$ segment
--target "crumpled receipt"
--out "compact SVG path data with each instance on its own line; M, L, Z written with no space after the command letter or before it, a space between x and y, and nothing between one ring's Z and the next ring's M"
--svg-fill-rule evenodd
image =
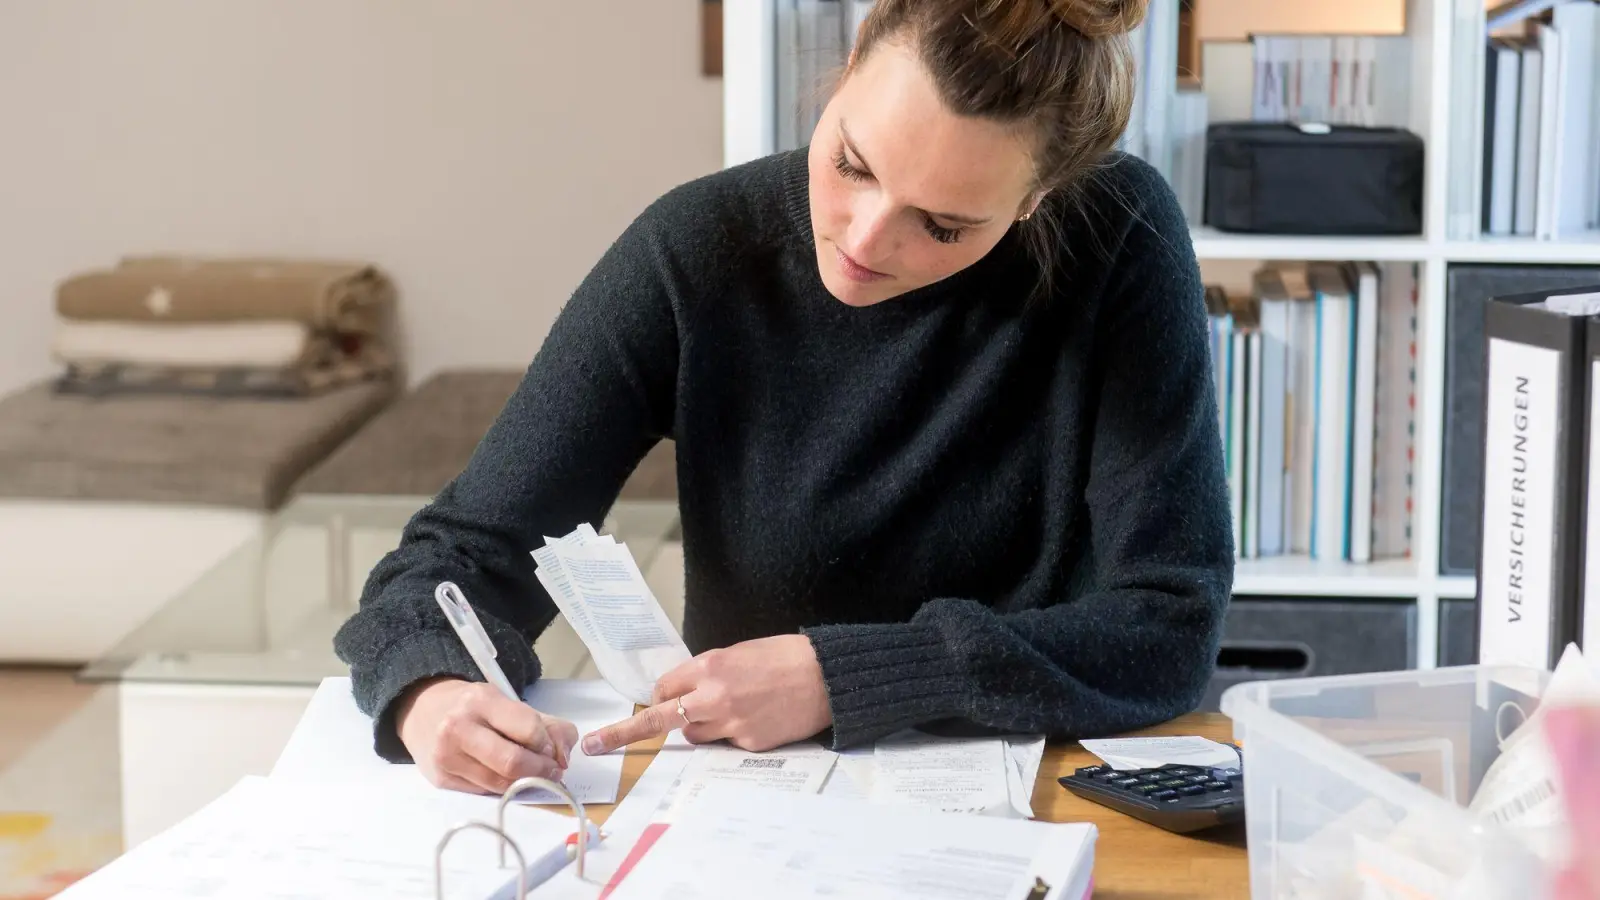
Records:
M1531 851L1550 864L1564 864L1569 841L1566 812L1557 774L1557 764L1544 728L1545 720L1553 710L1574 706L1600 707L1600 679L1576 645L1569 645L1560 659L1536 710L1502 745L1500 755L1488 769L1467 810L1480 824L1504 829L1521 839Z
M638 704L650 705L655 681L691 657L685 643L651 591L627 546L583 523L570 534L561 538L545 537L546 545L531 552L537 564L537 579L589 651L601 675L619 694Z

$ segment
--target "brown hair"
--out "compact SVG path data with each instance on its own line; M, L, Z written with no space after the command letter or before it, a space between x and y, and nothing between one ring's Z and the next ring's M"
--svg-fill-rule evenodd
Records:
M1036 190L1069 196L1121 136L1128 123L1135 98L1134 61L1127 33L1142 23L1149 0L877 0L858 33L851 67L857 66L884 40L903 42L922 61L946 106L957 114L987 119L1031 130ZM1048 283L1057 251L1060 225L1054 204L1041 203L1023 231Z

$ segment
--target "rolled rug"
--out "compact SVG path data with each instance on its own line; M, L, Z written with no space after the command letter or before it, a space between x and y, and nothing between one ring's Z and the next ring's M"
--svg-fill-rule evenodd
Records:
M64 319L58 322L52 341L52 355L60 363L83 366L124 364L178 368L285 368L308 364L318 351L315 331L304 321L245 320L222 322L160 322Z
M220 322L246 320L288 320L302 322L315 330L368 335L381 333L394 303L394 288L388 278L371 265L360 262L262 257L147 256L126 256L114 268L86 271L64 279L56 289L56 309L64 319L94 321Z

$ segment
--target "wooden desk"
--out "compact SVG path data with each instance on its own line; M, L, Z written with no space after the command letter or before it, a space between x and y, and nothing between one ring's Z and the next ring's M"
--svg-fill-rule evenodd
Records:
M1038 819L1055 822L1091 822L1099 828L1095 868L1095 897L1123 900L1154 898L1244 898L1249 896L1248 871L1243 827L1220 829L1216 835L1175 835L1070 794L1055 781L1078 767L1097 764L1099 760L1076 744L1047 745L1034 790L1033 807ZM1232 740L1232 721L1218 713L1187 716L1158 727L1139 732L1137 736L1195 734L1217 740Z
M1055 781L1078 767L1096 764L1098 760L1075 743L1048 744L1037 777L1032 802L1037 819L1055 822L1090 822L1100 829L1096 849L1094 894L1097 900L1154 900L1161 898L1242 898L1249 895L1248 874L1243 828L1220 830L1217 835L1185 836L1172 834L1070 794ZM1176 735L1195 734L1218 740L1232 739L1231 720L1217 714L1195 714L1134 735ZM619 799L631 789L653 757L660 740L634 746L625 757ZM603 823L611 807L594 808L591 818Z

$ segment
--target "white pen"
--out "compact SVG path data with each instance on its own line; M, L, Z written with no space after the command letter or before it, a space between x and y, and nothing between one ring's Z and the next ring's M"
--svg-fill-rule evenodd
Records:
M496 661L497 650L460 588L451 581L440 582L434 597L485 678L511 700L521 703L522 699ZM566 751L552 739L551 744L558 765L564 770L569 762Z
M460 639L486 679L512 700L522 702L521 698L495 660L497 650L459 587L452 582L446 581L438 585L435 595L438 603Z

